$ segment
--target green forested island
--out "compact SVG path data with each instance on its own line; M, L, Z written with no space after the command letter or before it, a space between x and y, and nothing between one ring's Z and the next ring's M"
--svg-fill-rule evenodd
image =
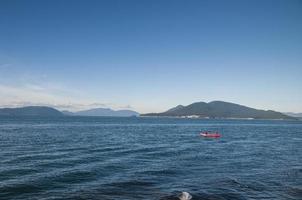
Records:
M179 105L164 112L160 113L150 113L140 115L142 116L150 116L175 117L208 118L237 118L242 119L240 118L251 119L294 119L296 118L275 111L269 110L261 110L252 108L238 104L220 101L213 101L208 103L204 102L199 102L193 103L187 106Z

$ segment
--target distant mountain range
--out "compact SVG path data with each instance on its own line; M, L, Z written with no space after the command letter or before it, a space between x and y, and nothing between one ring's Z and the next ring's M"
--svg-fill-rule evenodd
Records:
M55 109L50 107L40 106L27 106L29 107L13 108L4 108L0 109L0 116L63 116L63 113Z
M138 116L139 114L140 113L130 110L116 110L116 111L109 108L94 108L96 109L92 109L81 111L76 112L62 111L65 115L80 116L102 116L119 117L123 117Z
M80 111L76 112L64 111L61 112L55 109L50 107L40 106L32 106L17 108L0 108L0 116L99 116L118 117L143 116L182 117L215 118L236 118L243 119L241 118L264 119L298 119L301 115L295 113L295 115L290 113L286 115L282 113L270 110L260 110L252 108L237 104L227 102L219 101L214 101L209 103L201 102L193 103L187 106L180 105L161 113L150 113L141 115L135 111L129 110L113 110L109 108L98 108Z
M302 118L302 113L297 113L289 112L285 112L287 113L283 113L289 116L300 118Z
M153 113L143 114L140 116L154 116L177 117L190 117L211 118L241 118L264 119L294 119L296 118L274 111L270 110L264 111L266 110L260 110L252 108L237 104L227 102L219 101L215 101L207 103L203 102L199 102L193 103L187 106L179 105L164 112L160 113Z
M137 116L140 114L136 112L131 110L117 110L117 111L107 108L99 108L87 110L76 112L64 111L60 112L60 111L50 107L40 106L27 106L29 107L13 108L1 108L0 111L0 116L67 116L103 116L120 117L124 117Z

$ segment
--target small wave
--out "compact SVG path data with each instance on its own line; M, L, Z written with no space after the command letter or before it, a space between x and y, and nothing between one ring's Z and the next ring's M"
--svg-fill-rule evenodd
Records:
M192 196L187 192L183 192L179 195L178 199L179 197L179 200L188 200L192 199Z
M192 195L190 193L186 192L180 192L182 193L177 192L175 195L175 193L173 194L161 197L160 200L190 200L192 199Z

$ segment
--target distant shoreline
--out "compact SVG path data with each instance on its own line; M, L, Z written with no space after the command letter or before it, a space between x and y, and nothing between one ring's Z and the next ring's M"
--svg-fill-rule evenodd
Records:
M71 118L81 117L84 118L143 118L166 119L178 119L197 120L238 120L255 121L259 120L263 121L267 120L270 121L302 121L302 118L290 119L266 119L246 118L205 118L201 117L197 118L198 117L192 118L188 117L172 116L94 116L74 115L67 115L55 116L35 115L0 115L0 118L18 118L22 117L27 118L33 118L37 117L44 118L66 118L64 117Z
M302 118L288 119L272 119L266 118L268 119L258 118L260 119L254 118L230 118L212 117L193 117L175 116L149 116L142 115L136 117L147 118L165 118L182 119L194 119L199 120L197 119L208 120L266 120L283 121L302 121Z

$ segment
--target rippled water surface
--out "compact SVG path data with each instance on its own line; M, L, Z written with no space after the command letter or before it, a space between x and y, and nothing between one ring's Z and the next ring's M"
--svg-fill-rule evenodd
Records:
M93 200L122 199L175 199L183 191L189 192L194 199L222 200L227 199L289 199L302 200L302 122L278 121L230 120L169 119L143 118L64 117L63 117L61 118L0 118L0 199L40 199L89 199ZM200 130L217 130L223 134L222 138L216 139L206 139L199 136Z

